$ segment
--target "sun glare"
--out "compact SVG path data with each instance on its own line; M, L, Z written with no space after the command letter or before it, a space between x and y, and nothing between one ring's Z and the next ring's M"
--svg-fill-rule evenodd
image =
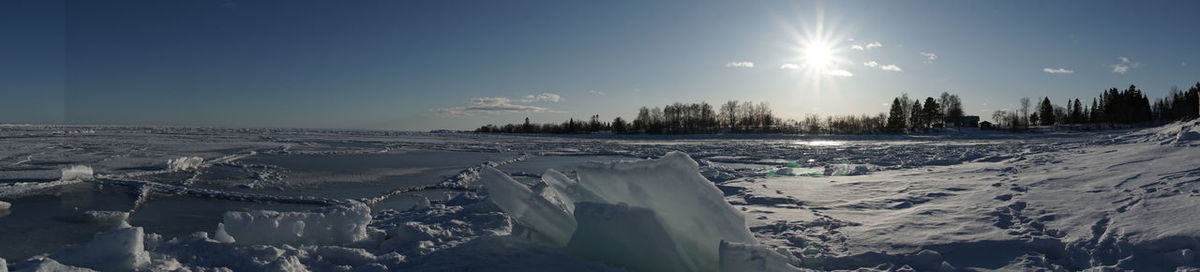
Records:
M807 69L809 69L815 72L823 73L828 71L833 63L834 57L833 49L823 41L812 41L803 48L803 60Z
M854 63L841 54L848 49L843 43L849 40L845 31L838 31L837 27L826 22L823 12L818 11L813 21L805 24L788 24L784 27L789 30L792 38L792 43L788 45L793 52L788 62L791 68L785 68L790 70L794 69L801 73L806 84L811 84L812 89L818 96L822 89L831 87L839 81L832 78L849 78L855 76L850 70Z

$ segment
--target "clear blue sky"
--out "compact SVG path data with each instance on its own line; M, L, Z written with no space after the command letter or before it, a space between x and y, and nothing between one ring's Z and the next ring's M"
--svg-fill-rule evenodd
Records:
M596 115L633 117L638 106L683 102L738 100L766 101L785 119L811 114L883 113L890 99L902 92L925 98L946 91L962 95L967 112L988 117L993 110L1012 107L1019 97L1049 96L1057 103L1076 97L1088 100L1104 88L1137 85L1158 98L1172 86L1188 87L1200 80L1200 2L1070 1L704 1L248 1L226 0L64 1L9 0L0 2L0 123L39 123L346 128L422 130L439 128L466 129L489 123L517 122L527 116L536 121L555 121ZM818 57L831 59L814 68L813 47L830 49Z

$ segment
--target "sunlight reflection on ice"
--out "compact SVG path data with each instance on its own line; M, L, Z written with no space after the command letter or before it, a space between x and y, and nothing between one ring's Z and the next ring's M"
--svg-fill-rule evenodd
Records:
M832 141L818 140L813 141L798 141L792 142L793 145L797 145L818 146L841 146L846 142L840 141Z

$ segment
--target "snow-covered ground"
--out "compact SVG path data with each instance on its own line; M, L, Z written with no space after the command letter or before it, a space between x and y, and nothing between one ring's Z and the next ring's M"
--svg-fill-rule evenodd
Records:
M273 271L612 271L965 270L1033 270L1072 271L1090 269L1185 270L1200 266L1200 128L1194 121L1135 131L1019 135L973 131L935 135L898 136L696 135L684 137L540 136L309 130L112 127L0 126L0 271L8 270Z

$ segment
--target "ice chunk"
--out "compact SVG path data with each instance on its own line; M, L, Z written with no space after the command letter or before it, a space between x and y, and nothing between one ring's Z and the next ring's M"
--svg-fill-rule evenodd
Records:
M719 263L720 271L725 272L752 271L802 271L790 264L788 258L779 253L762 246L752 245L722 241L719 248L720 256Z
M830 164L825 167L824 172L825 176L844 176L865 175L869 173L870 169L867 165L857 164Z
M356 202L350 205L334 207L315 212L291 212L261 211L241 212L233 211L225 213L222 224L218 227L223 230L239 244L349 244L367 240L370 236L367 231L367 225L371 223L371 209L364 204Z
M305 265L295 256L287 256L278 259L267 266L269 271L290 272L307 272L309 271Z
M575 229L576 223L566 208L556 205L551 201L545 198L540 194L536 194L527 187L500 171L490 167L485 167L480 174L480 180L484 185L489 195L488 199L499 207L520 223L535 230L549 239L553 246L561 246L566 245ZM545 187L541 190L555 190L550 187Z
M0 272L8 272L6 259L0 258Z
M224 243L234 243L237 241L232 236L228 234L224 227L224 223L218 223L217 230L214 232L213 239L219 242Z
M150 255L144 248L144 233L142 227L133 227L124 222L122 222L111 230L96 234L92 241L82 245L65 248L51 254L50 258L62 263L74 266L84 267L104 271L132 271L144 266L150 262Z
M12 206L11 203L6 202L2 201L0 201L0 210L9 210L11 207Z
M110 225L119 223L127 221L129 216L129 212L117 211L85 211L84 216L88 221L102 225Z
M486 168L480 179L489 193L489 199L524 226L541 233L568 237L570 251L583 256L636 269L667 270L717 271L720 240L756 245L741 214L726 202L721 191L699 173L698 164L684 153L671 152L660 159L592 164L578 168L578 182L555 171L547 171L541 184L535 185L541 193L535 193L497 170ZM554 205L556 198L570 205ZM575 224L575 220L585 220L589 223Z
M677 250L671 236L657 218L655 212L646 208L600 203L581 202L576 205L575 218L579 224L567 247L568 251L584 258L597 260L636 271L696 271L694 264L685 261Z
M93 179L93 170L91 167L83 165L75 165L70 167L69 167L62 170L62 175L60 180L65 181L85 181Z
M624 203L632 207L641 207L654 211L684 260L700 271L711 271L718 267L718 252L720 240L750 244L758 244L747 227L741 213L726 202L721 191L713 184L699 174L698 164L683 152L671 152L656 160L630 161L586 165L577 170L580 185L611 204Z
M168 164L169 168L174 171L179 171L194 170L199 168L202 164L204 160L203 158L194 156L187 156L174 159L169 159Z

